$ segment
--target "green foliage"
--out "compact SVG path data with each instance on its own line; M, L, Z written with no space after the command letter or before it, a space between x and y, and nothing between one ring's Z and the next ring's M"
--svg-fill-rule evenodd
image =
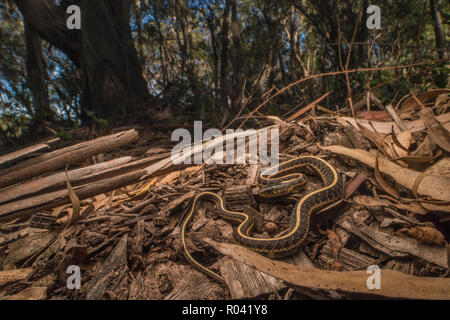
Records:
M348 69L364 67L391 66L414 63L436 59L434 22L429 11L427 0L380 0L376 4L381 7L382 31L369 31L365 26L367 15L361 5L364 1L292 0L277 1L273 0L192 0L184 1L156 0L131 1L130 23L137 53L152 95L158 97L148 105L159 104L184 120L191 116L219 123L226 108L225 101L235 95L242 99L233 106L234 116L246 102L246 112L261 104L263 95L272 89L272 94L291 83L308 75L342 70L348 62ZM15 115L18 121L2 120L2 127L14 125L23 126L33 118L35 113L26 78L24 33L21 15L13 3L9 1L0 5L0 111L0 115ZM111 122L81 108L85 77L82 70L75 65L53 45L44 42L43 50L47 71L46 79L51 105L60 120L72 119L76 123L80 122L81 114L85 114L100 127L107 127ZM353 94L357 98L368 88L374 88L383 103L390 103L413 90L448 86L449 68L442 64L432 69L424 66L407 69L348 74ZM331 106L347 104L346 78L340 75L317 78L292 87L266 105L260 112L281 115L296 105L305 105L325 92L333 91L326 102ZM441 1L445 33L449 34L448 16L449 4ZM233 26L231 11L225 14L226 3L237 5L237 20ZM236 55L233 34L238 30L239 50ZM348 47L355 31L355 45ZM376 38L373 46L366 45Z
M438 88L446 88L448 84L449 78L450 69L446 66L442 66L436 68L432 70L432 74L433 82Z
M87 114L99 128L107 128L108 126L108 120L101 118L97 117L93 111L86 111Z
M70 134L70 132L69 131L62 129L58 131L56 135L62 140L69 141L74 137Z
M26 116L20 116L13 114L3 114L0 118L0 145L4 144L8 144L23 135L29 133L30 123L31 125L31 119Z

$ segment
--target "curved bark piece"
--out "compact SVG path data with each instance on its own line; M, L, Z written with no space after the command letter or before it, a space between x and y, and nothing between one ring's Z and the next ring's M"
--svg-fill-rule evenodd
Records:
M450 177L439 175L426 175L418 187L417 193L421 195L430 197L437 200L450 201ZM382 157L379 157L379 163L380 171L392 177L396 182L405 187L412 190L415 182L421 173L407 168L402 167L389 161ZM348 156L374 168L376 160L376 156L364 150L358 149L352 149L341 146L333 145L335 146L322 146L321 148L332 152Z
M138 133L133 129L81 143L71 146L31 159L27 162L12 167L7 170L10 172L5 174L0 177L0 188L5 187L24 180L30 178L40 175L40 174L61 168L69 164L76 163L96 154L110 151L122 146L133 142L138 139Z
M381 284L381 289L369 289L367 284L371 275L365 271L329 271L294 265L283 262L270 259L238 245L223 243L218 243L210 239L205 239L206 242L223 254L229 256L271 276L282 280L296 287L302 288L306 288L328 292L333 291L341 292L361 298L364 297L384 297L398 299L450 299L450 279L446 278L417 277L408 275L401 272L385 269L380 270Z

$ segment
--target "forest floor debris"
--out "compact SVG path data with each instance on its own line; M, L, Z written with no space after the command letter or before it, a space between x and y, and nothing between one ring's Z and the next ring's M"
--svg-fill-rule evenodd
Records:
M218 217L212 203L204 201L197 212L186 239L191 252L204 264L222 274L229 287L222 286L195 269L184 260L179 240L180 223L194 195L202 191L218 192L225 198L229 208L256 215L255 233L264 238L286 230L295 200L321 186L318 177L312 176L305 190L274 201L265 202L252 196L257 193L260 164L224 165L175 165L170 161L171 144L156 142L153 130L129 130L69 147L48 151L56 143L41 143L1 157L0 202L0 299L235 299L254 298L277 299L327 299L369 297L450 299L449 258L450 169L448 148L450 119L448 90L412 95L390 110L366 110L351 118L343 109L340 115L319 115L321 98L295 113L288 122L270 116L260 124L277 126L280 130L280 161L307 154L324 157L337 168L346 181L344 200L315 217L308 237L297 254L281 260L272 260L232 243L232 226ZM366 269L374 264L382 269L382 290L368 290ZM67 267L79 266L81 273L81 290L72 290L67 287ZM371 97L375 107L380 108L377 97ZM70 164L67 175L62 171Z

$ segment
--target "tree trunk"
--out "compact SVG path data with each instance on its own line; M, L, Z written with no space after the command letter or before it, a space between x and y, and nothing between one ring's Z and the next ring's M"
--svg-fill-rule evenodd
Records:
M81 44L82 48L81 59L85 73L87 87L83 103L94 112L96 116L107 117L118 112L132 111L124 107L135 106L139 101L148 97L147 85L143 77L141 69L131 35L131 30L129 22L129 1L119 0L98 0L94 1L84 0L82 4L82 31Z
M436 44L436 48L439 49L439 58L441 59L445 59L446 57L446 51L444 50L445 46L445 35L443 25L442 16L440 8L439 0L430 0L430 11L434 21L435 38Z
M48 95L48 90L46 80L46 73L44 59L42 53L42 41L38 35L30 29L30 28L26 22L24 26L25 31L26 55L27 83L31 91L33 103L33 107L35 120L46 121L44 120L52 121L54 115L50 107Z
M232 79L231 98L232 110L239 110L241 102L241 77L240 73L241 69L241 46L240 37L241 39L240 30L240 22L237 16L237 0L232 0L231 7L231 18L232 40L233 45L232 52L233 78Z
M144 79L132 38L129 17L130 0L92 0L64 1L59 7L53 0L16 0L17 5L30 28L42 38L63 51L77 66L82 68L84 79L84 91L82 95L82 120L89 120L92 116L96 118L110 118L124 113L136 111L136 106L149 97L146 81ZM69 30L66 25L67 20L70 16L66 12L68 4L78 4L81 9L81 30Z
M227 119L229 114L229 103L228 105L229 90L227 73L229 42L228 38L229 30L229 22L228 22L230 10L230 0L226 0L224 9L222 26L221 31L221 44L220 67L220 90L221 104L223 108L224 112L220 125L222 127Z

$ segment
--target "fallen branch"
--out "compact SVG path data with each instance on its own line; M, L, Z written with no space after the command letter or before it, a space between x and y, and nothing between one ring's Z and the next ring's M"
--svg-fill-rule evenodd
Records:
M8 169L9 172L0 177L0 188L5 187L24 180L30 178L40 175L40 174L61 168L67 165L79 162L94 155L110 151L122 146L133 142L138 139L138 133L134 130L130 130L88 141L80 143L69 147L54 151L18 164Z
M0 191L0 203L2 203L13 200L19 197L22 197L33 194L51 187L55 187L60 185L63 186L66 180L65 173L61 172L46 177L20 184L11 187ZM68 172L69 180L73 183L79 180L80 178L97 173L102 172L108 169L119 166L128 162L133 158L130 157L124 157L120 158L73 170Z
M73 170L68 172L70 181L73 186L81 186L105 179L110 178L140 169L148 166L155 162L168 155L158 155L130 162L131 157L124 157L101 163L87 167ZM18 197L22 198L27 195L29 196L42 194L41 190L52 192L65 187L65 173L58 173L53 175L10 187L0 191L0 204L9 201L13 200Z
M150 178L170 173L175 170L179 170L187 166L184 165L176 165L166 166L168 159L163 159L157 163L144 169L135 170L124 174L113 176L113 177L94 182L90 184L73 188L76 194L80 200L92 197L96 195L104 193L135 183L139 182L143 177ZM67 190L64 189L37 196L0 205L0 222L18 218L24 219L37 212L47 210L70 203ZM139 160L139 162L144 160Z
M412 67L421 65L438 64L444 63L450 60L447 58L433 61L423 62L413 64L396 66L392 66L369 68L358 68L356 69L339 71L323 73L311 75L293 82L278 91L263 102L259 105L252 111L248 115L240 125L239 128L242 128L247 121L251 117L259 110L270 101L274 98L290 88L303 82L311 79L320 77L336 75L355 73L362 72L366 72L388 70L404 69Z
M68 191L64 189L49 193L5 204L0 206L0 221L8 220L16 218L27 218L33 213L54 208L60 206L70 203L70 200L68 196ZM102 180L89 185L74 189L80 200L84 199L122 187L137 182L144 173L144 171L141 170L125 174L109 179Z
M59 141L59 138L54 138L47 141L43 142L24 148L11 153L6 154L2 156L0 156L0 165L5 164L12 161L16 161L29 155L35 152L46 150L50 148L49 144Z

